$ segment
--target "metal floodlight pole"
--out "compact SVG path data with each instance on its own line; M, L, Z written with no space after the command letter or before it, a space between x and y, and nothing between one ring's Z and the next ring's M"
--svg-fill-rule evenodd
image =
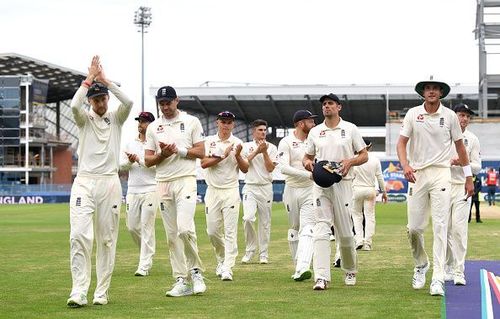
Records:
M147 33L147 29L150 25L152 21L151 8L141 6L135 13L134 24L138 26L139 28L138 32L141 32L141 111L144 111L144 33Z

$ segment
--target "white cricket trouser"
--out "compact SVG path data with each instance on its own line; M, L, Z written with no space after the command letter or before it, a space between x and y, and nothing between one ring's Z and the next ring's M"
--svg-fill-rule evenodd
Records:
M148 271L151 269L153 257L155 253L155 224L156 214L158 207L158 198L156 192L150 192L146 193L128 193L126 197L126 210L127 216L126 221L126 225L134 241L140 247L140 253L138 270Z
M357 273L357 254L354 245L354 241L352 229L353 227L350 210L352 203L352 180L343 180L327 188L322 188L316 185L313 188L313 198L315 207L316 223L314 230L315 239L314 244L313 265L315 280L320 278L331 282L330 263L331 252L330 239L332 220L335 230L335 237L340 246L341 268L346 272Z
M239 187L225 189L208 186L205 197L207 232L209 238L214 248L217 261L222 264L226 269L230 269L235 265L235 261L238 254L237 241L237 233L240 202Z
M416 183L409 183L408 196L408 235L416 267L421 267L429 262L427 253L425 251L423 234L429 222L429 216L432 215L433 237L433 274L432 279L437 280L444 281L444 268L446 255L447 237L447 232L450 210L451 182L450 168L431 167L415 171Z
M450 213L448 228L448 242L446 255L447 259L446 263L455 274L463 274L465 269L465 259L467 250L468 230L468 219L471 202L471 198L466 199L464 184L452 184L451 193L451 202Z
M309 269L312 257L313 241L313 230L315 222L312 195L312 187L303 187L299 188L290 186L286 183L283 194L283 200L288 216L289 227L288 234L288 239L291 255L297 270Z
M259 246L259 254L260 258L268 258L268 247L270 239L271 223L271 213L273 198L273 194L272 183L264 185L245 184L242 191L243 199L243 222L246 246L246 253L254 253L258 245L256 243L258 238ZM257 235L254 226L258 212L258 233Z
M160 209L169 247L169 253L174 279L179 277L188 278L188 271L197 268L203 271L203 266L198 253L197 240L194 220L197 197L197 191L196 178L193 176L187 176L168 182L158 182L157 188L160 205Z
M374 187L366 187L358 186L353 188L353 207L351 211L354 224L355 236L355 246L366 244L372 245L372 239L375 232L375 217L376 191ZM363 211L364 209L365 225L365 231L363 236Z
M91 259L95 225L96 251L96 268L97 284L94 296L106 295L110 285L115 259L116 246L118 235L121 202L122 198L120 181L117 174L112 176L77 176L72 186L70 201L70 262L72 277L72 294L82 294L87 295L91 279ZM95 214L95 223L92 221Z

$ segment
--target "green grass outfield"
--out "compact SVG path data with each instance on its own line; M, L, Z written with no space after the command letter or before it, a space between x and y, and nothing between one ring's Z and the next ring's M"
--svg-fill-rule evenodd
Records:
M66 308L66 300L71 288L71 279L69 267L69 215L68 204L22 205L0 205L0 318L252 318L440 318L442 298L429 296L429 279L425 289L416 291L411 288L411 281L413 265L405 230L406 209L404 204L377 205L377 225L373 252L359 251L359 270L356 287L348 287L343 284L343 275L340 269L333 267L331 288L321 292L312 290L313 281L295 282L289 278L293 271L287 243L287 218L281 203L276 203L273 210L270 263L266 265L255 264L243 265L239 263L244 251L242 226L239 222L239 254L233 282L222 282L213 274L216 264L214 254L205 231L205 219L202 205L197 207L196 222L200 254L206 268L207 291L204 295L179 298L165 298L165 293L173 283L163 227L159 216L156 223L157 239L157 251L151 276L142 278L133 276L138 260L138 251L125 227L124 212L121 219L115 269L110 290L110 304L103 306L88 306L78 309ZM468 259L498 260L498 251L500 220L488 219L482 224L470 223ZM90 302L95 286L95 268L88 297ZM429 253L432 241L429 226L426 243Z

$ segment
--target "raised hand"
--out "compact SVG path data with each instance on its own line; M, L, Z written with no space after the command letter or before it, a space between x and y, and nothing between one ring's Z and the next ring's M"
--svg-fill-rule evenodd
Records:
M86 80L91 84L97 77L100 74L101 70L100 62L100 58L98 55L94 55L96 56L93 56L90 66L88 68L88 75Z

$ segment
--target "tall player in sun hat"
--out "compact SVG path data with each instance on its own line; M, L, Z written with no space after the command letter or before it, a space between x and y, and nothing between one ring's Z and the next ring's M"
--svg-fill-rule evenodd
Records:
M350 209L352 205L352 183L353 173L352 168L366 162L368 158L366 146L357 127L353 124L342 119L339 114L342 107L340 99L335 94L331 93L320 98L323 114L325 118L324 122L311 129L307 139L307 147L303 161L304 168L313 172L315 184L313 188L313 201L315 210L314 245L313 261L314 277L315 281L314 290L325 290L331 281L330 260L331 250L329 237L331 232L330 228L333 220L336 240L340 248L341 262L341 267L344 271L344 284L351 286L356 284L357 262L357 254L354 246L353 231L353 226ZM329 174L324 171L322 161L335 162L326 167L336 174ZM333 165L340 166L332 170ZM315 174L317 171L324 174Z
M107 79L101 65L99 56L93 56L87 76L71 101L71 108L76 124L79 129L78 162L78 172L72 186L70 200L70 260L72 279L72 290L66 304L70 307L80 307L87 304L87 296L91 278L91 259L94 235L96 239L96 266L97 284L94 294L93 305L104 305L108 303L108 295L114 264L119 225L120 209L122 197L120 180L118 176L121 133L122 127L130 113L133 103L116 85ZM115 111L108 111L109 90L121 103ZM90 105L90 110L83 105L86 97Z
M469 208L471 204L471 198L465 198L464 193L464 186L466 179L456 152L452 147L451 166L451 181L452 185L449 223L448 227L445 280L453 281L455 285L466 285L465 272L465 260L467 249ZM465 104L462 103L454 106L453 110L457 115L463 136L463 142L465 146L472 170L472 174L478 174L481 169L480 146L478 138L470 131L467 128L470 122L471 116L476 114Z
M293 115L294 130L291 134L280 140L278 147L278 158L280 171L285 177L285 186L283 194L283 200L288 216L289 227L288 232L288 241L292 259L295 266L295 272L291 278L297 281L302 281L311 277L311 273L310 269L313 251L313 230L315 222L313 209L312 190L313 182L312 177L312 173L304 168L302 163L307 145L307 137L310 131L315 125L314 119L318 117L307 110L299 110Z
M429 259L425 250L423 233L429 222L429 216L432 216L433 235L433 274L430 289L430 294L436 296L444 296L444 271L446 259L447 231L449 221L451 192L450 153L452 147L456 148L460 165L463 170L465 178L464 198L470 197L474 191L471 168L463 141L463 137L458 119L455 113L441 103L441 99L446 97L451 89L445 82L430 80L416 83L415 90L425 100L422 105L411 108L405 115L397 144L397 152L405 177L408 181L408 198L407 209L408 221L407 228L411 249L415 264L412 285L414 289L421 289L425 286L426 274L430 267Z
M238 254L237 241L237 231L240 205L239 180L239 170L243 160L240 153L236 153L236 146L244 143L232 134L235 124L235 115L227 110L216 115L217 133L205 139L205 156L201 161L201 167L205 169L205 179L208 186L204 200L205 206L207 229L207 234L214 249L217 261L216 274L223 281L233 281L233 276L232 268L235 264L235 260Z
M156 192L155 167L146 167L144 160L144 146L146 142L146 131L149 124L155 120L154 114L147 112L142 112L135 119L138 123L138 135L131 141L127 143L121 157L120 164L120 169L129 172L127 193L126 198L126 225L131 235L133 240L139 247L140 252L139 261L135 276L147 276L152 266L156 243L155 238L155 227L156 213L158 209L158 200Z
M166 296L179 297L194 294L200 294L206 291L206 286L202 275L203 267L198 251L197 240L194 220L197 197L196 166L196 158L203 158L205 154L203 129L198 118L178 110L179 99L174 88L170 86L163 86L157 92L156 101L162 115L149 125L146 133L145 160L146 166L150 167L156 165L156 176L158 197L160 202L160 210L167 237L171 265L175 282L171 290L166 292Z
M271 225L271 214L273 199L272 173L277 165L277 147L271 143L266 141L267 129L268 126L266 120L258 119L252 123L252 131L253 141L247 142L236 147L237 154L241 152L243 159L241 167L242 172L246 173L245 180L245 185L242 190L243 200L243 222L246 246L244 255L241 261L243 263L249 263L253 257L257 248L257 242L258 240L259 258L259 262L266 265L269 261L269 255L268 248L270 239ZM258 214L258 232L255 231L254 226Z

